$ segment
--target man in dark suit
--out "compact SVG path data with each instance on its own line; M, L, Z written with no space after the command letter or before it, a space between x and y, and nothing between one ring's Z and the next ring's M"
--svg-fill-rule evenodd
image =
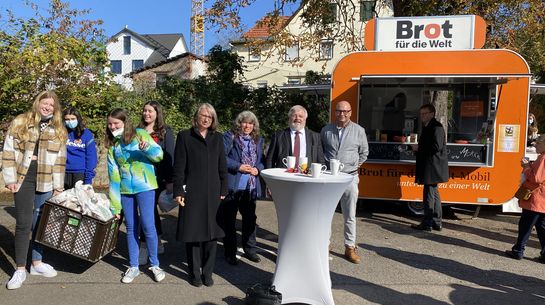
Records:
M324 163L324 160L320 134L311 130L306 127L306 121L308 114L305 108L299 105L295 105L288 111L289 127L283 130L276 132L272 137L266 157L265 168L280 168L287 167L283 164L282 159L288 156L296 156L297 160L305 155L308 159L308 166L312 163Z
M435 107L430 104L425 104L419 108L419 113L423 126L421 134L419 137L419 143L412 146L416 154L416 169L415 182L424 186L423 190L424 214L424 218L421 223L412 225L413 229L428 231L434 230L441 231L442 227L442 212L441 201L438 189L438 183L447 182L449 177L448 166L448 160L446 146L445 132L442 124L435 119Z

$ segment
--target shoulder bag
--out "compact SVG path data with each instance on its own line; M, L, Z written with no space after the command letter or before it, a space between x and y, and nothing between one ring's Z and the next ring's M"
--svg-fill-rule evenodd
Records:
M276 291L275 286L264 286L260 284L255 284L255 285L247 289L246 294L245 305L280 305L282 301L282 296L280 292Z
M514 195L514 197L520 200L529 200L531 197L534 191L535 191L541 187L542 187L545 182L541 182L537 187L532 190L529 189L523 185L520 185L518 189Z

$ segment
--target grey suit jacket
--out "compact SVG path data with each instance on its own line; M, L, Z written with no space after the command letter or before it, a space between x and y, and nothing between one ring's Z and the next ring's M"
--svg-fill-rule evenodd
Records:
M323 127L321 131L321 136L324 152L324 157L327 164L329 167L329 159L339 159L344 165L342 172L353 174L356 174L359 168L366 160L369 152L367 138L364 128L354 122L350 122L345 128L340 146L339 145L339 137L338 130L335 124L331 123Z
M290 128L285 129L277 132L272 136L265 162L265 168L285 168L285 166L282 162L282 159L293 154L290 135ZM315 163L325 163L320 136L321 135L305 127L306 145L306 155L308 159L308 164Z

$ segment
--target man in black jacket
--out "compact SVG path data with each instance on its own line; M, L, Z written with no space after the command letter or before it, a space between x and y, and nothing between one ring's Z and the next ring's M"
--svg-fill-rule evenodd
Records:
M295 105L288 111L289 127L283 130L276 132L272 137L266 157L265 168L280 168L287 167L283 164L282 159L288 156L296 156L297 160L305 155L308 159L308 166L312 163L324 163L324 160L320 134L311 130L306 127L306 120L308 116L306 109L299 105Z
M424 211L424 219L419 225L412 225L413 229L428 231L435 230L440 231L442 228L442 212L441 201L438 189L438 183L448 182L448 162L444 127L435 118L435 107L430 104L426 104L420 107L419 112L420 117L423 124L422 132L419 138L419 143L412 146L416 154L416 171L415 182L424 185L423 193Z

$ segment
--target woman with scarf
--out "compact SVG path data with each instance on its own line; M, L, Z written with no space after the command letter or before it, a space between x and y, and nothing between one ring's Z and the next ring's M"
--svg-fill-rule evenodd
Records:
M237 238L235 225L237 212L240 211L242 218L242 244L246 258L254 262L260 262L260 258L256 253L256 200L261 194L261 187L258 175L260 171L264 169L263 154L263 140L259 135L259 123L257 118L251 111L243 111L236 117L232 130L225 133L224 138L225 152L228 171L228 187L229 193L221 204L218 223L220 223L225 233L224 243L225 257L228 263L232 265L238 265L236 257L237 245Z

